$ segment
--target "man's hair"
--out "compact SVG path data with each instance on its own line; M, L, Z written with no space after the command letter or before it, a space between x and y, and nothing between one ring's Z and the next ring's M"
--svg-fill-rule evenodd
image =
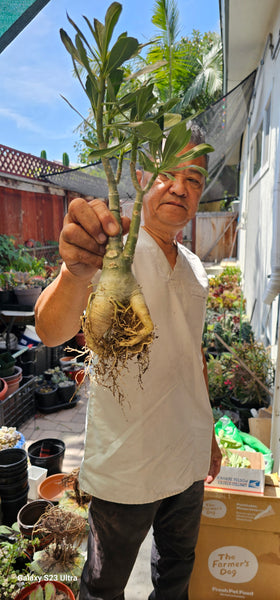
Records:
M191 140L189 141L195 145L202 144L200 143L205 143L205 131L197 124L191 121L190 121L186 124L186 128L191 130Z
M191 134L190 143L194 145L195 146L200 144L205 143L205 137L206 133L205 130L196 123L189 121L186 126L186 128L191 130ZM206 170L208 167L209 158L208 154L205 154Z

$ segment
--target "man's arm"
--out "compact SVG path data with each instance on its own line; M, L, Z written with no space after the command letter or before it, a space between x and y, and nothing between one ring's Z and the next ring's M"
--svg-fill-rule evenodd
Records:
M218 474L220 470L221 466L222 455L220 449L216 440L215 431L213 426L212 440L211 447L211 457L209 470L205 482L208 484L212 483L212 482ZM201 350L203 359L203 373L207 389L208 391L208 380L207 365L205 357L203 350Z
M102 200L95 200L88 202L81 198L77 198L70 203L60 236L59 245L60 254L64 262L57 278L44 290L37 301L35 308L35 320L36 330L43 343L48 346L54 346L59 345L72 338L80 329L80 318L87 304L87 300L91 289L91 281L98 269L102 268L103 258L107 241L109 235L116 235L119 231L119 225ZM128 228L128 220L123 220L124 233Z

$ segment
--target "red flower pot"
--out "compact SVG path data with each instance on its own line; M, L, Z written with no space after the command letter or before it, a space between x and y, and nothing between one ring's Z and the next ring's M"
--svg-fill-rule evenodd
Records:
M27 600L32 591L35 590L38 585L38 582L34 582L27 587L23 589L18 593L14 599L15 600ZM64 592L67 596L68 600L75 600L75 597L73 593L69 587L63 583L58 581L52 581L52 582L56 589L62 592ZM41 580L40 585L44 588L47 583L47 581L42 581Z
M4 400L5 399L8 392L8 385L5 379L0 379L0 401Z

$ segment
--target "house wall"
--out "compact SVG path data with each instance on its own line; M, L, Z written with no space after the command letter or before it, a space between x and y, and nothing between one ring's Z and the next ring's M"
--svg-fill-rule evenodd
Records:
M276 350L277 322L279 306L278 296L270 306L263 302L264 293L267 285L272 266L273 228L275 193L280 172L278 164L280 160L279 137L280 113L280 53L278 49L273 60L269 46L265 44L266 32L264 32L263 63L259 67L256 79L255 94L252 99L248 125L244 135L241 165L240 206L240 227L238 245L238 254L244 278L244 292L247 302L247 313L251 320L256 337L272 347L272 354ZM252 145L256 144L256 135L263 119L267 117L269 98L271 103L270 108L270 120L267 153L267 159L262 161L261 168L254 177L250 176L253 161L252 152ZM280 6L278 5L273 20L272 37L274 48L277 42L280 26Z

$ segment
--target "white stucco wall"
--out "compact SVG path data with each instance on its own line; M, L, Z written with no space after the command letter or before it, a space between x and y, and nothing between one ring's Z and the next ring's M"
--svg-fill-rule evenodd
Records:
M269 47L265 54L263 63L259 68L256 79L256 93L252 100L249 122L244 135L241 168L240 197L240 226L238 254L244 277L244 293L247 300L247 314L251 318L256 337L272 347L272 356L276 353L277 318L278 312L278 297L269 305L264 304L263 298L271 268L271 256L273 240L273 205L275 194L276 178L280 178L280 168L276 166L280 159L279 137L280 115L280 48L273 61ZM254 179L250 181L250 165L251 145L262 121L270 97L271 99L270 130L269 136L268 159ZM273 33L273 44L277 43L280 21L280 4L274 19Z

